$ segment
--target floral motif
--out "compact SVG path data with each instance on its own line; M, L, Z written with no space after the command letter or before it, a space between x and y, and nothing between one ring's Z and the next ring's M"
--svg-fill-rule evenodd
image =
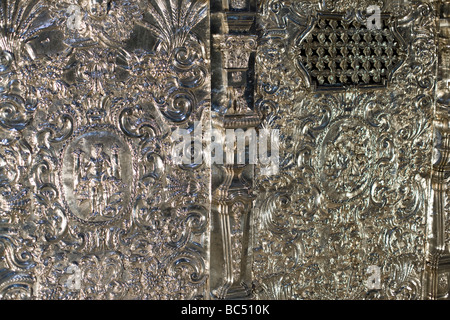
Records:
M355 88L340 92L333 90L318 93L298 79L296 67L291 62L295 54L295 39L304 33L310 22L308 18L321 10L341 13L355 7L348 1L304 2L296 5L266 0L261 8L266 14L260 24L263 35L256 60L258 74L265 74L257 83L257 106L262 114L264 127L280 129L280 167L278 176L257 177L258 195L255 206L255 224L253 276L257 298L316 299L421 299L421 274L424 262L426 214L430 210L426 201L431 157L433 88L429 80L433 73L434 59L430 56L425 57L428 50L435 50L434 33L430 25L434 23L433 12L426 3L416 3L403 12L412 19L400 19L397 26L399 34L409 43L416 43L405 57L405 61L392 77L390 85L383 89L363 91ZM369 291L366 286L368 266L379 266L381 274L381 289ZM409 31L413 29L420 30L420 35Z

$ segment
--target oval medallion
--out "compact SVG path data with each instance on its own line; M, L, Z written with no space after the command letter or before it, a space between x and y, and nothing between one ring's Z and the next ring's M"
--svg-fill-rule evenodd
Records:
M99 130L91 130L75 137L66 148L63 155L63 164L61 170L61 178L63 193L66 205L73 215L85 222L98 223L106 223L120 216L129 206L132 188L133 176L132 156L130 148L126 142L115 132L105 128L96 128Z
M362 193L368 185L371 177L371 166L374 156L374 150L369 128L363 121L356 119L343 119L332 124L324 137L319 157L319 172L320 182L328 198L333 201L340 202L346 201L356 197Z

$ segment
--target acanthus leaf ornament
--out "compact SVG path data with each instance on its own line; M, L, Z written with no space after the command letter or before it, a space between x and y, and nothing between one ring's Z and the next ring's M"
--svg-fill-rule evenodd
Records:
M206 22L206 4L202 2L179 2L171 9L187 16L183 21L161 14L158 21L168 26L181 21L170 53L161 44L150 49L141 41L147 34L142 34L143 16L157 14L164 4L158 0L156 11L148 12L145 1L134 3L127 1L70 1L66 3L33 1L19 1L5 1L0 9L2 28L0 47L1 140L0 157L2 168L0 173L1 237L1 264L0 289L2 298L65 299L141 299L205 297L208 275L207 246L206 236L209 216L207 174L196 172L195 168L180 168L174 165L170 156L170 133L177 124L188 125L191 120L208 120L202 111L208 107L208 37L196 34L195 26ZM181 4L188 4L189 11L182 10ZM133 47L133 36L140 39ZM155 39L162 34L152 34Z
M397 31L396 23L389 15L383 14L378 17L384 27L371 30L367 29L365 19L357 15L352 15L337 13L318 12L316 17L312 18L310 24L295 40L297 46L294 50L298 56L296 58L299 70L315 90L340 90L355 86L359 88L374 88L386 86L392 77L393 73L401 66L405 58L407 49L404 41Z
M2 0L0 7L0 299L353 299L449 299L450 271L448 201L449 155L448 100L448 2L440 0L391 1L375 0L303 0L299 1L197 0ZM248 164L252 151L249 138L273 130L280 136L269 143L279 148L276 170L271 171L261 162ZM215 163L209 149L210 128L219 146L230 131L244 137L226 145L221 156L232 163ZM174 134L181 131L195 137L182 143L181 149L203 162L178 163ZM240 143L246 152L238 153Z
M360 1L357 11L349 1L302 2L297 4L276 4L272 1L265 1L260 8L264 14L260 21L260 28L264 31L257 59L257 72L264 75L258 82L256 94L265 125L280 129L280 175L257 178L257 189L260 195L256 198L253 276L257 297L275 299L316 299L325 297L335 299L421 299L427 288L421 287L423 265L428 241L424 234L432 208L427 201L430 183L433 106L433 86L430 81L436 66L431 52L437 48L434 39L434 12L426 1L409 6L401 5L402 11L389 11L392 5L386 2L380 3L381 13L390 12L390 30L384 36L393 37L399 60L384 86L364 86L364 79L359 72L370 72L370 66L362 60L356 62L342 60L351 55L364 57L364 49L372 46L355 47L357 42L374 41L377 36L366 31L359 32L351 26L371 1ZM376 266L381 272L380 289L369 291L364 284L369 266ZM347 54L340 53L331 46L321 47L319 43L335 43L348 41ZM341 12L348 12L348 32L334 32L345 19ZM345 79L330 71L359 70L353 80L351 74ZM304 67L303 72L291 62L299 58ZM338 64L334 59L319 59L326 56L342 57ZM376 51L384 48L374 44L374 56ZM341 85L346 81L354 82L354 85ZM321 21L320 14L329 20ZM314 69L315 81L310 77Z

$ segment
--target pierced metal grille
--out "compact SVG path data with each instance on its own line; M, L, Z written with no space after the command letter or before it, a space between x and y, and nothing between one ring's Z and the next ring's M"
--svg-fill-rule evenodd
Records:
M391 25L390 16L385 14L380 16L383 27L379 29L368 29L364 21L348 17L344 14L331 14L319 13L317 19L300 40L298 61L301 67L307 74L316 89L344 89L353 86L361 88L380 87L386 85L392 74L401 64L405 60L406 52L404 42Z

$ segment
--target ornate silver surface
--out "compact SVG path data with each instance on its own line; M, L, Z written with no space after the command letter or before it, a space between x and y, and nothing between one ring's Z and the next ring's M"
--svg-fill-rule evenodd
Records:
M209 122L209 34L198 30L208 30L208 4L204 1L67 1L8 1L2 1L0 10L2 63L1 110L1 233L2 273L0 296L5 299L20 297L39 299L183 299L208 297L208 230L210 215L210 170L174 165L171 156L171 131L178 127L190 127L194 121Z
M407 299L436 298L436 290L427 282L436 277L436 263L442 250L437 238L441 226L431 227L446 214L440 207L443 200L440 190L445 183L441 176L446 170L446 140L441 140L442 153L437 165L432 167L433 128L439 127L435 121L437 56L438 44L436 40L439 4L425 1L359 1L357 6L349 1L315 2L263 1L260 6L261 16L259 27L262 33L256 64L258 76L256 105L264 112L263 126L280 128L282 137L280 141L281 159L280 175L256 179L258 194L255 205L253 273L258 298L281 299ZM387 20L385 29L371 31L358 29L365 22L364 9L373 4L379 5ZM353 58L344 55L328 60L330 66L320 65L326 52L316 53L324 47L319 43L329 41L328 51L333 49L337 38L343 39L340 48L349 51ZM373 75L385 77L385 88L369 87L363 85L377 82ZM374 45L374 52L362 48L359 42L365 40L364 48L373 48L369 38L377 38L377 32L384 33ZM379 271L378 287L369 286L374 269ZM337 69L335 64L348 58L352 67ZM316 18L321 31L314 33L311 24ZM296 68L292 62L295 56L305 68ZM357 74L354 78L341 79L347 72ZM373 59L366 69L364 65L371 54ZM388 57L389 63L382 66L382 56ZM434 170L439 181L431 183ZM344 16L349 26L342 28ZM321 85L327 92L317 92ZM391 70L388 65L399 65ZM351 35L352 42L346 40Z
M449 2L434 0L303 0L137 0L0 0L0 299L449 299L450 268L448 199L449 159ZM279 169L274 171L261 163L211 163L206 142L190 141L181 148L203 157L202 163L178 163L174 154L174 132L181 129L194 133L200 125L205 134L212 128L223 138L230 129L245 133L279 129ZM226 157L237 158L237 145L226 145Z
M315 89L345 89L352 85L360 88L367 88L386 85L387 80L391 78L392 73L402 64L405 54L405 46L403 40L396 30L396 20L387 15L380 15L381 24L380 29L368 29L364 20L354 12L351 14L318 12L316 17L311 17L312 22L299 37L295 40L297 44L296 49L300 52L296 53L300 70L304 72L309 81L314 83Z

